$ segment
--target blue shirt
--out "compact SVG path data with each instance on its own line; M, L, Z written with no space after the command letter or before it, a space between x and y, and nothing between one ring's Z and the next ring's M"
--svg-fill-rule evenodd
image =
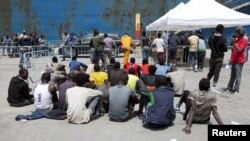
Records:
M158 75L160 75L165 76L167 72L171 71L170 70L170 67L169 67L165 65L158 65L157 63L156 67L157 69L155 74Z
M70 72L72 72L73 71L75 66L78 65L80 67L86 67L86 65L82 63L75 60L72 60L69 64Z
M152 91L154 99L155 104L151 107L148 110L146 118L143 120L146 121L147 123L151 123L158 124L167 125L174 121L176 117L176 115L174 107L174 92L175 94L174 89L162 86Z

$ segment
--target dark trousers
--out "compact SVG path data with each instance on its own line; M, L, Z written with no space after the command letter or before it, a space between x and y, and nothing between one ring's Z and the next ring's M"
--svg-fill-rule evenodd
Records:
M100 59L101 60L103 65L104 63L105 65L104 52L102 51L95 51L94 56L94 58L98 60L98 63Z
M231 71L231 75L230 80L227 87L228 88L232 90L238 91L239 92L240 85L241 81L241 77L243 66L243 64L232 64Z
M214 77L213 80L213 84L215 87L218 81L219 77L219 76L223 63L223 58L211 58L209 61L209 63L210 67L209 72L207 76L207 79L210 80L211 80L212 77Z
M198 67L199 69L203 69L204 65L205 58L206 54L206 51L198 51Z
M9 103L10 106L15 107L21 107L33 104L34 102L34 98L32 97L29 99L27 99L22 102L18 103Z
M186 120L187 118L187 116L192 105L191 104L191 100L189 99L188 98L190 94L190 91L186 90L185 89L180 99L179 104L182 104L184 101L185 105L185 113L183 115L183 120Z
M187 63L188 62L189 48L188 46L185 46L183 56L183 62Z

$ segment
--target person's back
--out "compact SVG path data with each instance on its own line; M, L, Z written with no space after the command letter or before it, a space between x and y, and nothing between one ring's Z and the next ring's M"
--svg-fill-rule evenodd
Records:
M91 40L92 40L93 47L95 48L95 51L103 51L103 48L101 44L102 40L100 36L98 34L97 36L93 36Z
M74 76L74 73L70 73L68 76L68 80L60 85L58 89L59 93L59 100L58 107L59 109L63 109L66 110L67 108L66 99L65 101L66 97L66 93L67 89L72 88L74 86L74 82L73 84L72 80Z
M149 125L147 126L158 127L165 127L171 125L174 120L175 120L176 116L176 114L174 108L174 90L171 88L166 86L168 82L165 76L157 76L156 79L155 84L156 82L156 90L155 88L152 92L154 100L155 103L148 109L146 116L144 119L144 121Z
M10 105L10 106L19 107L31 104L33 103L33 96L29 94L29 88L28 83L25 82L26 79L27 81L28 75L28 71L25 69L20 69L19 71L19 75L17 76L12 77L11 82L10 80L8 91L8 95L7 100Z
M189 52L197 52L198 43L199 39L199 37L195 35L190 35L192 36L188 37L189 45L190 45Z
M185 73L183 71L179 71L175 70L177 71L173 71L166 74L166 77L170 78L173 85L175 91L175 95L181 96L183 93L185 85Z
M191 92L190 95L189 99L194 100L196 104L196 107L195 111L193 121L199 123L203 123L210 120L210 115L212 110L212 106L215 106L217 101L216 94L210 91L205 91L195 90Z
M156 38L153 42L153 45L157 46L156 47L156 52L164 52L164 48L165 44L164 40L160 38Z
M137 76L130 74L127 76L129 77L127 85L128 88L132 90L135 90L136 86L136 84L139 79Z
M53 108L52 97L51 93L49 91L49 84L38 84L35 89L34 92L34 98L35 102L34 100L35 109L51 109Z
M148 68L149 66L149 64L145 64L141 66L140 66L142 74L142 75L146 75L149 74Z
M114 40L112 38L108 37L106 37L106 39L105 37L103 41L105 46L103 47L106 48L107 48L111 50L114 45Z
M171 68L165 65L160 65L158 64L156 65L157 69L155 74L158 75L166 76L164 75L166 75L166 72L167 74L170 69Z
M227 41L225 37L220 33L218 32L216 32L212 34L209 38L208 43L211 50L211 58L223 58L224 56L224 51L225 53L228 49L227 48L227 44L226 46Z
M85 82L86 82L88 77L86 74L80 73L76 75L75 74L73 81L76 85L77 86L67 89L66 94L66 102L68 106L67 111L67 118L69 122L78 124L82 123L86 123L89 122L91 114L92 114L95 112L96 106L98 102L99 101L97 96L102 96L102 92L97 90L90 89L88 88L82 87Z
M128 77L127 73L123 71L121 74L118 84L115 86L110 88L108 92L108 96L109 110L109 114L108 114L111 120L116 121L121 121L119 122L126 121L130 118L131 118L131 113L133 110L134 105L138 100L136 96L134 91L130 90L126 85L128 81Z
M124 85L117 85L115 86L110 88L109 91L109 114L108 114L110 118L116 121L124 121L128 120L128 119L130 115L128 106L129 100L132 95L134 95L132 90L131 90Z
M94 72L90 73L90 81L94 82L94 84L98 87L105 83L108 79L108 76L106 72L102 72L99 64L96 64L94 67L95 72L94 70Z
M122 36L121 40L122 48L129 50L130 50L131 45L133 45L133 41L131 37L129 35L125 35L123 36Z

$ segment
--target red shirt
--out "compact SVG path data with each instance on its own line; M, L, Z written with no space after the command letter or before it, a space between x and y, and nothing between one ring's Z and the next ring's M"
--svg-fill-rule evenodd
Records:
M135 74L137 77L140 70L140 66L136 64L126 63L128 64L124 65L124 70L128 73L130 68L134 68L135 70Z
M149 74L148 68L149 66L149 64L144 64L146 65L141 66L141 70L143 75L145 75Z
M244 64L246 61L245 53L248 42L249 41L245 38L243 37L239 39L234 43L240 47L241 49L241 51L239 51L233 48L232 52L231 61L232 64Z

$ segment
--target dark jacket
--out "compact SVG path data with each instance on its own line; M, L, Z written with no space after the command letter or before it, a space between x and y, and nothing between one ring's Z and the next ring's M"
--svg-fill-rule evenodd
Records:
M21 102L24 102L26 98L27 99L30 99L31 97L29 93L29 89L28 85L25 81L21 79L17 76L14 77L13 76L10 82L8 92L8 96L7 100L8 102L13 104L17 104Z
M165 87L161 87L152 91L155 103L152 107L149 108L147 113L145 121L148 123L160 124L164 125L168 125L175 120L176 116L175 110L174 107L174 93L175 93L173 89Z
M211 58L223 58L224 56L224 52L227 52L228 48L227 47L227 41L225 37L219 33L216 33L212 34L209 38L208 43L211 50Z

